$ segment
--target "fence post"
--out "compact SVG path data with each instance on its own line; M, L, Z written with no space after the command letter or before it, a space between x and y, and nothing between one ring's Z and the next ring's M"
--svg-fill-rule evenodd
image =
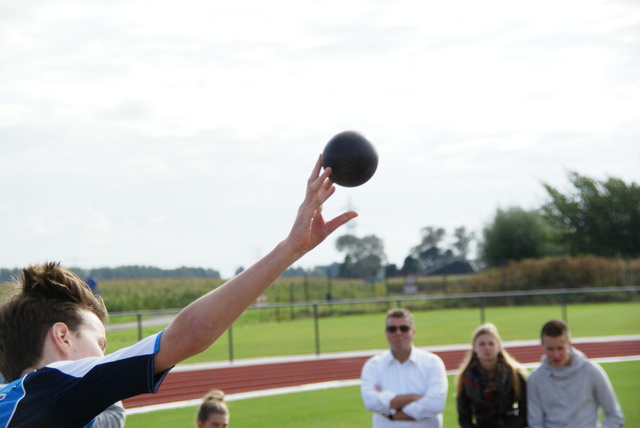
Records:
M565 292L562 293L562 318L568 325L567 305L567 294L565 289Z
M329 309L331 316L333 313L333 306L331 302L333 301L333 293L332 278L331 273L329 270L327 273L328 286L327 290L326 299L328 301Z
M294 284L290 282L289 295L289 303L293 303L295 301L294 294L294 288L293 290ZM294 320L295 318L295 309L293 305L289 305L289 316L290 320Z
M233 325L234 324L230 325L227 331L228 331L228 337L229 357L229 361L233 363L234 358L233 339L232 328L233 330Z
M136 314L137 318L138 334L138 341L141 341L143 337L142 324L142 316L141 312Z
M316 355L320 356L320 349L319 330L318 309L318 305L314 303L313 308L314 317L315 337L315 345Z
M481 319L480 323L481 325L485 323L485 297L483 294L480 298L480 305L481 315Z

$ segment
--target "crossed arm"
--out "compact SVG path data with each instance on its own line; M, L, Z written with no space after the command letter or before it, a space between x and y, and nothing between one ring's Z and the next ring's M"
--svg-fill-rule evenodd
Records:
M369 411L383 415L387 415L391 409L397 411L393 416L393 420L419 420L436 416L443 411L446 400L448 385L445 367L441 360L425 360L422 370L422 374L412 379L414 385L408 389L419 392L414 393L398 394L391 388L385 388L382 372L386 373L387 377L397 375L388 371L389 367L385 364L383 358L373 357L366 362L361 373L361 395L365 406Z
M167 327L161 338L160 349L154 359L154 372L159 373L192 356L201 353L217 340L224 332L240 315L250 305L293 263L314 248L339 227L358 215L355 211L347 211L329 221L325 221L322 215L322 205L335 191L333 184L328 178L331 172L330 167L321 172L322 160L320 156L307 183L306 196L299 209L291 231L272 251L252 266L224 284L193 302L180 312L173 322Z
M395 396L391 401L390 408L397 410L394 416L394 420L416 420L412 417L403 412L402 409L407 405L413 402L420 400L423 396L419 394L404 394Z

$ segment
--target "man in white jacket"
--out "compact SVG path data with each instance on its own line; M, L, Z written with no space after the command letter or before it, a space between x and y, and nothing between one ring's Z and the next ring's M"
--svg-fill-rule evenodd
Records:
M528 428L558 428L562 427L581 428L617 428L623 425L624 417L608 376L599 365L588 360L586 355L571 346L569 327L565 322L558 320L551 320L542 327L541 341L545 354L542 358L541 365L530 374L527 384ZM605 416L603 423L599 425L599 408L603 409Z
M448 385L445 367L440 357L430 352L415 348L412 343L416 332L412 314L406 308L398 308L387 311L385 333L390 346L388 351L370 358L364 365L361 376L361 395L366 408L373 413L372 420L373 428L442 428L442 414L446 400Z

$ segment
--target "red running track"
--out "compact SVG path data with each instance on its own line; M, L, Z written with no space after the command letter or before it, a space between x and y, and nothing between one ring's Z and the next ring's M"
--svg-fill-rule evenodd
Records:
M157 394L145 394L125 400L124 404L126 408L201 398L205 393L214 388L220 388L228 394L302 385L321 382L359 379L362 365L373 353L365 356L336 358L312 358L301 361L294 361L253 365L226 366L217 368L188 371L173 371L168 374ZM590 358L620 357L640 355L640 340L611 341L574 343L575 347L583 352ZM504 346L514 358L522 363L534 363L539 361L542 351L539 345L508 346ZM434 350L442 359L448 371L457 369L467 350Z

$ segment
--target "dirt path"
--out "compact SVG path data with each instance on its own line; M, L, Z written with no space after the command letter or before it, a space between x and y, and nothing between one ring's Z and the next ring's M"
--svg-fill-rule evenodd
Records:
M179 366L168 374L157 394L147 394L131 398L124 402L126 408L130 408L199 398L212 388L219 388L229 394L329 381L358 379L364 362L376 352L376 351L355 353L351 356L344 354L336 357L329 354L319 357L312 356L282 359L266 359L251 361L239 361L235 363L218 363L207 365ZM583 339L574 341L574 346L585 353L590 358L617 357L640 355L640 338L636 336L627 337ZM523 344L516 342L505 344L505 348L521 363L534 363L539 361L542 351L538 344ZM467 346L451 347L427 348L441 357L448 371L457 369L466 351Z

